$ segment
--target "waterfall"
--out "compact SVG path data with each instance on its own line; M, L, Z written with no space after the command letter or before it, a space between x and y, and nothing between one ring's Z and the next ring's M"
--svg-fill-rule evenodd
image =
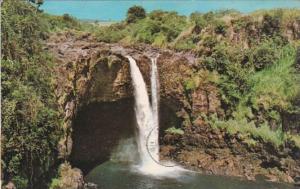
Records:
M137 140L139 151L140 161L140 165L141 169L146 170L156 165L155 161L153 161L152 156L158 162L158 138L152 134L156 132L154 126L153 111L150 105L149 99L145 82L141 73L135 61L132 57L128 56L126 57L129 59L133 88L134 86L135 106L135 111L138 128L138 142Z
M149 136L148 143L147 143L150 149L151 147L152 156L155 160L155 161L159 162L159 115L159 84L157 66L157 58L151 58L151 94L152 110L153 122L152 131Z
M130 56L125 56L129 59L131 73L132 83L134 88L135 106L135 111L138 129L138 134L137 138L139 157L140 158L139 169L142 173L155 175L156 176L161 176L174 177L178 175L173 171L179 170L183 170L179 167L175 167L165 166L159 162L159 139L158 141L159 134L159 86L157 66L157 58L151 58L151 93L152 107L150 104L146 85L142 75L137 65L135 60Z

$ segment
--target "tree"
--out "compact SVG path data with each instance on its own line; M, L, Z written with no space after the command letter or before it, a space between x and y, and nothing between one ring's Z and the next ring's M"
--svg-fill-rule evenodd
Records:
M132 6L134 7L130 7L127 12L127 23L133 23L140 19L142 19L146 17L146 12L144 8L140 6Z
M61 121L60 114L54 93L53 79L53 63L49 54L42 49L43 42L41 38L47 31L47 27L43 25L43 21L41 15L29 1L13 0L5 0L2 5L1 16L2 20L1 24L2 28L1 33L2 40L1 47L3 49L1 60L1 79L2 83L1 94L2 99L1 104L2 109L1 116L2 120L1 124L1 151L2 155L1 160L2 175L1 179L4 184L8 182L13 182L17 189L46 188L52 174L55 174L57 161L57 144L62 134L60 125Z
M44 0L29 0L29 2L36 4L38 8L43 4Z

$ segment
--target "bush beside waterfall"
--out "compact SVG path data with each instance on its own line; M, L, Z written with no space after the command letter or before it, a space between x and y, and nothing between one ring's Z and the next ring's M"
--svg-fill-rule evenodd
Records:
M184 133L184 131L183 130L179 128L171 127L172 128L168 128L166 131L167 133L176 134L183 135Z

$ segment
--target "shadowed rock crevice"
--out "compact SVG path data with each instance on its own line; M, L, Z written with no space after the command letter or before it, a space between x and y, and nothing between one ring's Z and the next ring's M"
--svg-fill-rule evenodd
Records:
M113 102L92 103L81 108L78 112L74 120L73 126L72 139L73 143L70 158L71 163L75 166L80 168L85 173L86 173L95 166L109 159L112 148L117 145L119 140L122 138L128 138L134 134L135 119L134 118L134 111L132 107L133 101L132 99L125 99Z
M136 123L134 109L134 98L127 98L112 102L99 102L91 103L79 109L74 119L72 129L72 142L73 140L72 151L69 160L74 166L79 168L86 174L94 167L110 159L113 151L118 145L120 140L133 137L137 131L136 128ZM160 107L160 118L160 132L162 136L165 129L173 126L177 127L181 124L181 120L176 115L172 107L168 106L168 101L162 99L162 104Z

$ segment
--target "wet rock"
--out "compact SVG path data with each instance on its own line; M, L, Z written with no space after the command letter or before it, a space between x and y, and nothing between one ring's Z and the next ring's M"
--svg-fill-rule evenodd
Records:
M175 155L176 151L177 148L173 146L169 145L167 146L162 146L160 149L160 156L163 157L173 157Z
M166 134L163 139L164 142L168 144L174 145L180 140L181 136L178 134Z
M300 176L296 176L294 179L295 183L296 184L294 184L296 188L300 188Z
M8 184L3 187L5 189L16 189L16 188L13 182L9 181Z
M290 155L294 153L287 149L292 149L287 144L286 149L277 150L268 143L261 142L251 148L239 138L242 136L234 135L226 135L223 131L211 129L209 125L200 123L201 124L194 123L198 126L191 126L190 129L186 129L184 136L176 143L182 143L176 150L181 153L176 153L174 159L189 168L209 174L224 175L240 177L243 177L249 180L255 180L258 175L265 180L280 182L286 182L293 183L296 175L298 176L300 163L298 159ZM167 143L163 145L169 145Z
M60 166L59 173L60 176L58 180L58 184L57 189L84 189L84 181L82 172L78 169L76 168L72 168L70 164L69 163L65 163Z

